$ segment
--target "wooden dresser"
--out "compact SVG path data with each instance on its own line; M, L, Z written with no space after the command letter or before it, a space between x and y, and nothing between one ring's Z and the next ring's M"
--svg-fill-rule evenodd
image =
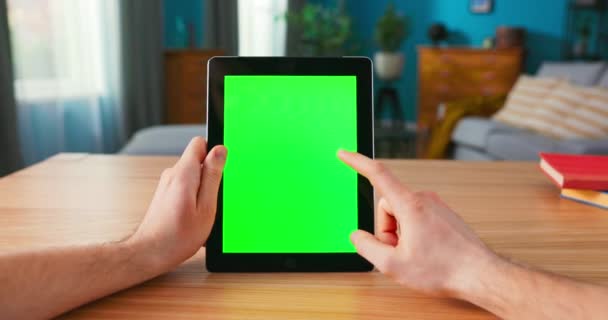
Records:
M185 124L206 123L206 112L207 62L211 57L225 54L219 50L189 50L173 50L165 52L165 119L168 124Z
M418 127L423 128L430 128L436 120L438 106L442 103L474 96L486 96L508 93L516 81L522 69L523 63L523 49L518 48L508 49L499 49L447 48L418 47L418 75L419 79L418 98Z

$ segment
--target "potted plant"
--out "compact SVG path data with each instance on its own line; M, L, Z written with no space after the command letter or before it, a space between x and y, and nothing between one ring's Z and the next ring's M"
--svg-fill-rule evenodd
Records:
M377 23L375 33L375 39L380 50L374 54L374 63L376 72L379 78L386 81L396 80L401 76L405 60L403 53L399 51L402 44L408 35L409 29L409 22L406 16L398 14L393 3L390 3L384 14Z
M352 19L346 12L343 0L339 1L335 8L328 7L318 4L307 4L299 11L286 13L286 18L290 28L294 29L298 39L296 50L296 54L304 56L340 56L345 55L347 50L346 46L352 35Z

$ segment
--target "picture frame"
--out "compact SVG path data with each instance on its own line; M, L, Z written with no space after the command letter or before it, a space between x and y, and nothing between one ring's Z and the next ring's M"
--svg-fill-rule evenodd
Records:
M477 14L487 14L491 12L492 12L494 4L494 0L470 0L470 12Z

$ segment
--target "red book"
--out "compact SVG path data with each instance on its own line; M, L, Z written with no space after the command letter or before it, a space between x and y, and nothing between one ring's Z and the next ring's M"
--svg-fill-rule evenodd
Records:
M580 155L552 154L546 153L540 153L541 160L540 165L541 169L561 188L596 190L608 190L608 156Z

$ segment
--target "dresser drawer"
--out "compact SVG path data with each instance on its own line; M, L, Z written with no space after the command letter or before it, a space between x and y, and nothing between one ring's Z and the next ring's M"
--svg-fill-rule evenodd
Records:
M423 127L431 127L435 121L438 105L443 102L447 102L470 97L507 94L516 81L520 73L523 62L523 50L519 49L491 50L463 48L439 48L419 47L418 73L419 78L418 109L418 124Z
M206 114L207 82L207 61L214 56L222 55L223 53L217 50L180 50L176 51L170 51L165 54L165 110L166 122L172 124L204 123Z
M438 55L438 59L442 65L459 67L488 68L513 67L521 67L516 65L519 61L518 53L511 52L507 53L501 53L500 51L492 50L475 50L478 52L471 52L470 50L467 52L459 52L454 54L448 53L443 53Z

